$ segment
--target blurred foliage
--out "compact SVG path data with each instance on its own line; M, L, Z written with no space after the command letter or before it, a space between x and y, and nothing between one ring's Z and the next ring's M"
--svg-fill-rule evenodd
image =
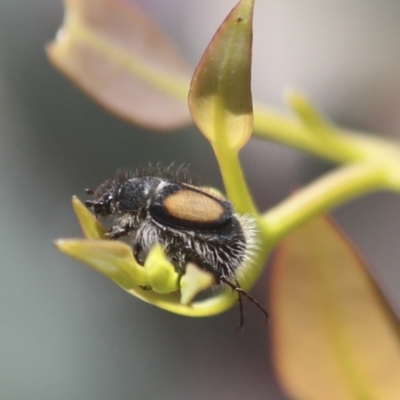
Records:
M187 68L170 43L144 15L120 0L66 0L67 17L56 39L48 48L49 57L54 64L102 105L123 118L151 128L168 129L188 123L185 94L189 90L189 107L192 118L214 150L229 197L238 212L254 216L259 229L260 251L237 278L242 288L248 291L260 275L264 261L277 244L278 254L273 264L270 284L272 339L276 369L284 388L295 399L400 399L400 334L398 321L361 259L345 237L326 219L317 215L358 196L381 189L398 192L400 188L400 148L398 144L336 127L324 118L299 94L291 93L288 99L295 116L285 115L261 105L255 106L253 127L253 109L250 88L253 1L241 0L223 22L205 52L195 72L189 89ZM128 245L103 240L103 229L76 198L74 204L87 240L61 240L56 243L61 250L91 265L134 295L165 309L188 316L208 316L224 311L236 303L237 295L228 289L205 300L190 302L197 292L214 283L189 269L182 279L188 286L176 287L176 273L159 248L148 259L151 266L137 266ZM272 209L262 212L257 211L244 178L238 155L254 130L255 135L291 146L337 163L338 167L293 194ZM152 285L153 290L142 292L137 285Z

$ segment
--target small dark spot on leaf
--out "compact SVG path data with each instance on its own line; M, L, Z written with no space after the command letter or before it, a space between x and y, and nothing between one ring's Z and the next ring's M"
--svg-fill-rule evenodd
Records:
M243 21L243 19L239 17L238 19L237 17L237 22L239 23Z

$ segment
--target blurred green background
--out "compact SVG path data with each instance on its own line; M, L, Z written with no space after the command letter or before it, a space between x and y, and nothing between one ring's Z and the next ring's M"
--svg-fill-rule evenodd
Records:
M245 327L241 333L234 333L240 318L236 308L220 316L208 319L190 319L167 313L137 300L97 273L57 252L50 243L55 239L82 235L69 204L74 193L84 199L84 187L94 187L123 167L133 168L151 162L188 163L204 183L222 188L216 163L208 144L193 127L171 134L156 135L128 125L103 111L49 65L43 47L51 40L62 20L62 3L57 0L0 0L0 249L2 258L0 269L0 399L21 400L198 399L285 399L273 376L267 341L268 329L257 309L245 301ZM301 90L326 114L338 123L396 138L400 137L400 1L356 0L334 1L258 0L256 5L253 80L255 98L284 109L283 94L288 87ZM395 308L400 308L400 276L398 236L400 225L400 197L390 194L376 194L341 208L334 213L361 249ZM287 148L255 139L242 152L245 171L259 206L264 209L275 204L302 184L330 167ZM141 0L136 2L163 25L193 68L218 25L234 4L234 0ZM252 294L265 303L267 290L267 273Z

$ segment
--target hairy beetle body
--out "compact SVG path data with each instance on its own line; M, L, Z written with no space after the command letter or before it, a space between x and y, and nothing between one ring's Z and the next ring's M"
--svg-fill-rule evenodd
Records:
M143 265L147 255L154 245L160 244L168 258L179 274L183 276L187 263L193 263L214 275L216 284L226 284L238 292L242 311L241 295L246 296L267 315L266 311L260 306L258 302L240 288L237 278L246 268L251 259L256 248L256 233L254 220L248 216L241 216L235 212L231 203L215 189L193 185L186 175L182 179L182 170L177 175L168 170L166 174L157 169L158 177L152 170L148 173L120 174L113 180L106 181L95 191L87 190L94 198L85 202L86 206L92 208L96 217L111 217L113 223L106 236L115 239L126 236L131 243L135 259ZM241 325L244 319L242 313Z

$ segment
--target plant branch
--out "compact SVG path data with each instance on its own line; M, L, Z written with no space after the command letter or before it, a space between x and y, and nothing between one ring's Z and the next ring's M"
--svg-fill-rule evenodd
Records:
M271 247L285 235L307 220L321 212L332 208L360 195L379 189L388 188L387 173L385 166L378 163L361 163L359 164L347 165L336 170L318 179L302 189L296 192L281 203L263 214L261 221L262 234L267 242L271 243Z

